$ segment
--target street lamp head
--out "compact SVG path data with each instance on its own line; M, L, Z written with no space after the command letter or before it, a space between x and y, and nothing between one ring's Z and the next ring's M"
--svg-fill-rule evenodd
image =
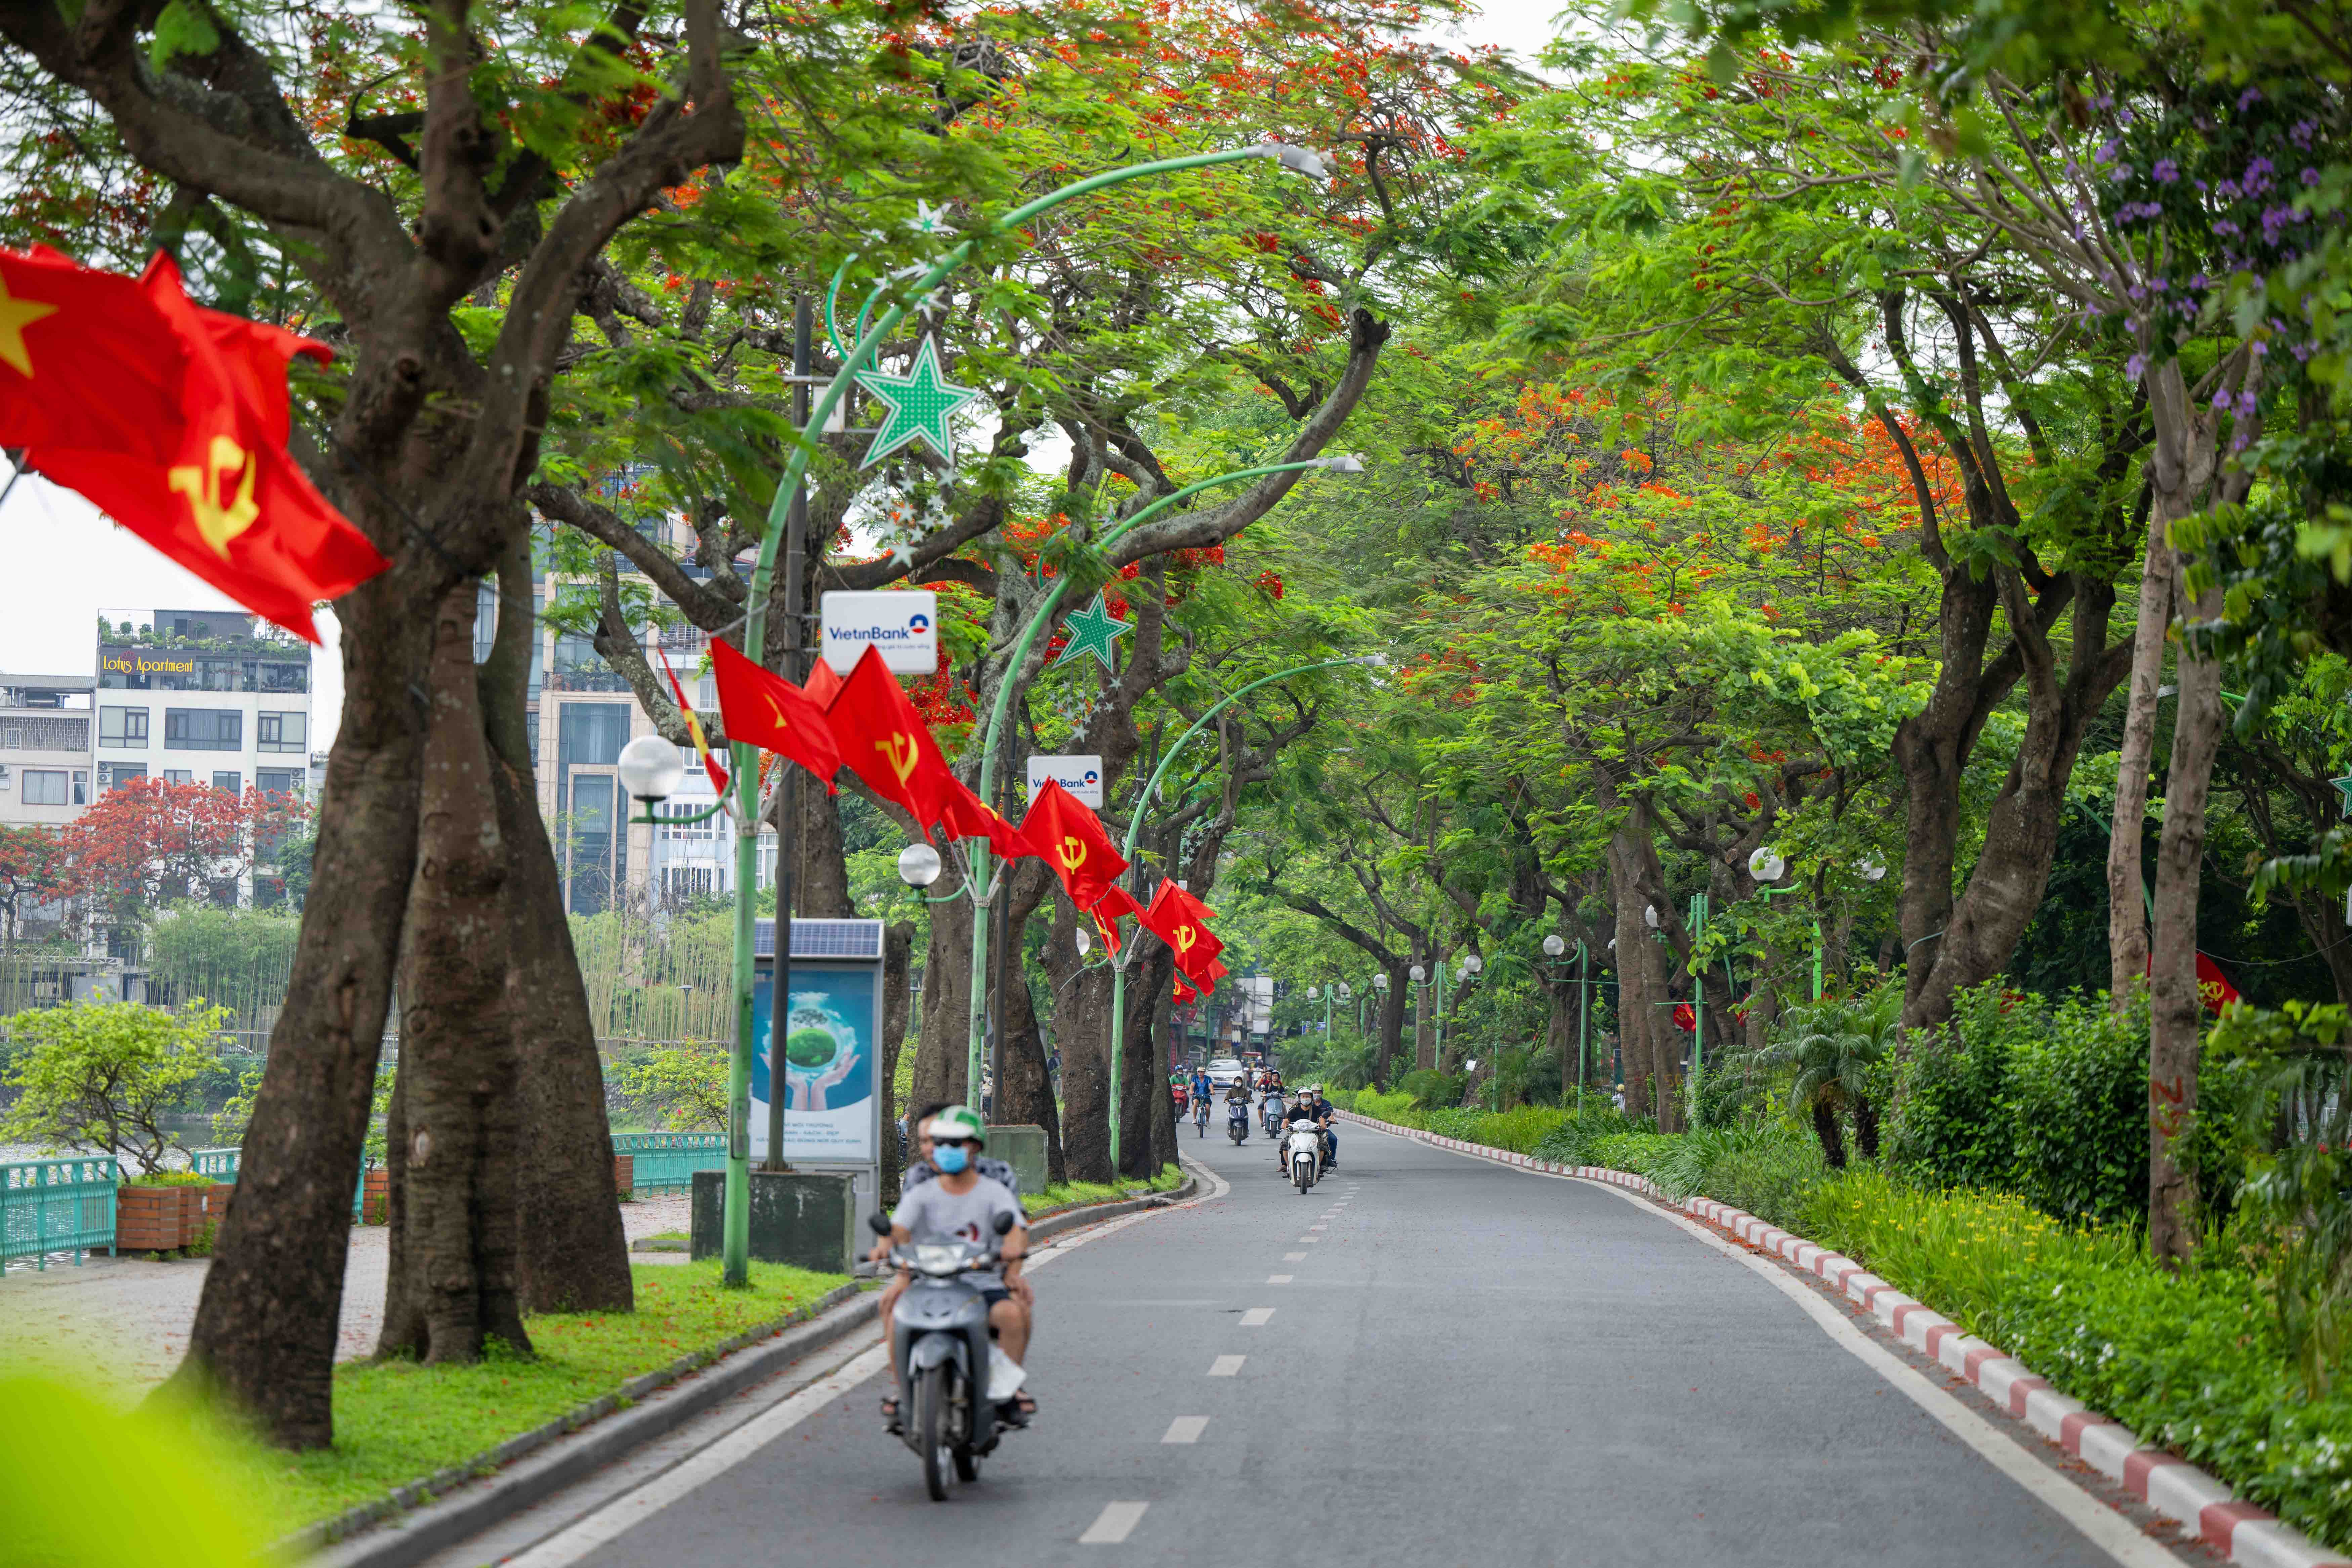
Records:
M1358 474L1365 472L1367 468L1366 460L1362 454L1343 454L1317 459L1319 465L1325 470L1337 473Z
M940 877L942 868L941 858L937 849L929 844L918 842L908 846L898 857L897 868L901 880L911 888L923 888L932 885Z
M1865 881L1874 884L1883 879L1888 872L1884 863L1874 855L1862 859L1857 866L1857 870Z
M1339 1000L1345 1001L1352 999L1352 992L1350 986L1343 982L1335 986L1335 994Z
M1768 883L1779 880L1786 869L1785 860L1776 849L1769 846L1760 846L1748 857L1748 869L1752 879Z
M1547 957L1559 958L1564 954L1567 944L1564 939L1556 932L1546 936L1542 942L1542 949Z
M1652 904L1644 906L1643 918L1646 925L1654 930L1658 928L1662 922L1655 905Z
M1310 149L1292 144L1276 142L1261 144L1256 150L1260 155L1273 158L1285 168L1318 180L1328 180L1334 177L1334 173L1323 156Z
M1475 976L1483 971L1483 958L1475 952L1466 955L1462 962L1462 968L1469 975Z
M1426 972L1423 966L1420 964L1413 964L1409 971L1409 979L1415 984L1423 983L1426 978Z
M1092 934L1086 927L1077 927L1074 932L1074 942L1077 952L1082 959L1089 953L1093 943Z
M1310 985L1307 990L1307 999L1311 1002L1321 999L1320 987Z
M631 741L621 750L616 767L623 787L630 796L647 803L663 801L674 794L683 780L684 769L677 746L659 735L646 735Z
M1384 991L1389 988L1389 978L1385 973L1376 973L1373 979L1373 984L1378 990Z

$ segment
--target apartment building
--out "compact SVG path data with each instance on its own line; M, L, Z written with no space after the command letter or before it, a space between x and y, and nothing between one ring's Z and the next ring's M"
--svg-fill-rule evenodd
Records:
M96 682L93 677L0 673L0 826L58 826L71 821L90 800L94 773L92 699Z
M100 792L142 777L201 784L241 793L249 786L268 793L307 794L310 779L310 650L305 643L256 617L235 610L101 610L96 679L95 783Z

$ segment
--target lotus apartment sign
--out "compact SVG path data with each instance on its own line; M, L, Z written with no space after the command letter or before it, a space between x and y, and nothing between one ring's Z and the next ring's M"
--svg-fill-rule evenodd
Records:
M836 591L822 595L823 655L835 672L846 677L869 646L877 648L894 675L930 675L938 668L937 595L928 590L899 591Z

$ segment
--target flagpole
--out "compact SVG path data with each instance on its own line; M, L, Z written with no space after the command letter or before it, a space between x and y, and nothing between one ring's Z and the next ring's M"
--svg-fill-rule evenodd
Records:
M1166 751L1133 805L1121 854L1132 867L1142 823L1166 771L1183 747L1222 710L1257 689L1289 677L1324 668L1370 662L1378 656L1354 656L1301 664L1252 681L1209 707ZM1110 1022L1109 1144L1114 1180L1118 1173L1120 1150L1119 1098L1123 1041L1125 964L1115 967Z

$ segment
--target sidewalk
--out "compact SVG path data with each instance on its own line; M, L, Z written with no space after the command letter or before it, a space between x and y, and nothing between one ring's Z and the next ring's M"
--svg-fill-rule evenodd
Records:
M158 1384L175 1368L184 1351L208 1263L201 1259L153 1262L133 1258L89 1258L79 1266L53 1264L45 1271L13 1268L0 1281L0 1366L47 1366L83 1379L101 1369L131 1392ZM380 1331L388 1263L388 1231L381 1226L355 1226L351 1233L339 1331L338 1361L373 1354ZM688 1199L682 1194L622 1205L620 1208L628 1239L688 1228ZM631 1253L632 1263L663 1265L687 1262L683 1253Z

